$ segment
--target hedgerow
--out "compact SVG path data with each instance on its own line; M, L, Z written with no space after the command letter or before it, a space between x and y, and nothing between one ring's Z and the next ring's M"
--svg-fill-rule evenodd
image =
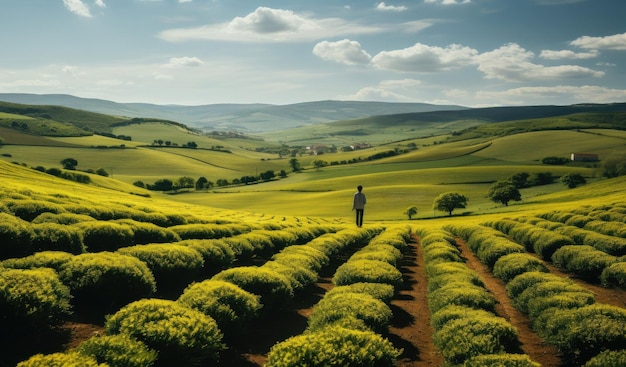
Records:
M217 323L222 332L227 335L240 332L245 323L258 317L262 306L258 296L246 291L234 284L225 281L213 280L206 280L199 283L193 283L187 287L177 301L182 304L197 310L213 318Z
M32 225L33 234L31 242L32 252L47 251L63 251L75 254L85 253L86 249L83 243L82 231L75 227L53 223L41 223Z
M65 225L80 223L81 222L94 221L97 220L87 215L63 212L58 214L49 212L46 212L39 215L33 219L31 223L55 223Z
M563 246L552 255L552 260L554 264L567 271L573 273L582 278L588 281L595 282L599 282L602 272L611 265L617 262L617 257L598 250L593 247L586 245L571 245L567 246Z
M109 335L124 334L139 340L158 352L158 365L163 366L208 363L217 360L219 353L226 347L222 342L222 335L215 320L201 312L185 306L174 301L155 299L143 299L126 305L114 314L106 317L105 330Z
M325 297L330 297L342 293L363 293L371 296L386 303L390 302L394 295L394 287L388 284L374 283L360 282L347 285L334 287L325 294Z
M402 273L395 267L386 262L377 260L351 260L338 267L332 280L335 285L346 285L361 282L365 282L389 284L393 286L398 291L403 284Z
M470 358L464 362L463 367L540 367L540 364L532 361L528 355L522 354L499 353L497 354L485 354Z
M284 308L289 304L293 297L293 289L288 278L274 271L254 266L243 266L224 270L214 276L212 279L230 282L253 294L259 296L262 304L266 310L272 310L278 308Z
M0 262L0 266L7 268L22 269L45 268L51 268L57 270L65 263L71 259L74 255L66 252L58 251L42 251L26 257L8 259Z
M15 216L24 220L30 222L42 213L54 213L56 214L65 212L65 209L60 205L48 201L36 200L30 199L18 200L9 200L4 203Z
M169 227L168 229L179 235L181 239L215 239L224 237L228 237L246 232L250 229L239 225L232 225L209 223L205 223L203 224L183 224Z
M94 336L82 342L74 351L84 355L93 357L98 363L102 363L112 367L150 367L154 365L157 359L157 352L149 348L142 342L124 334L112 335Z
M118 253L135 257L143 262L147 265L154 277L159 291L163 288L170 289L174 287L184 286L194 279L201 273L204 262L201 254L190 247L173 244L147 244L121 248L116 251Z
M318 331L329 326L336 325L342 325L342 320L354 318L360 320L371 330L378 333L387 332L392 316L390 308L383 302L366 293L359 293L343 292L323 297L313 308L308 320L308 331Z
M109 367L109 365L103 363L103 364L98 363L93 357L76 352L69 352L67 353L55 353L46 355L42 354L37 354L24 361L18 363L16 367Z
M374 332L348 329L340 327L328 327L316 332L311 332L292 337L273 346L269 352L266 367L297 367L301 366L318 367L334 366L351 367L395 367L395 361L402 351L395 348L390 342Z
M584 229L596 232L607 235L619 237L626 238L626 227L623 222L613 221L607 221L595 220L587 223L584 227Z
M268 261L260 267L277 273L287 278L294 292L298 291L316 282L318 278L317 273L309 268L296 263L292 264L285 262Z
M115 222L130 227L134 236L133 240L134 244L164 243L175 242L182 240L179 235L170 229L161 227L155 224L146 222L141 222L131 219L119 219L114 221Z
M76 255L59 267L59 276L64 284L70 288L74 304L82 305L98 309L103 308L107 311L111 311L129 302L152 295L156 290L156 283L153 275L145 263L134 257L117 253L101 252L102 253Z
M94 222L82 222L72 225L78 227L82 232L83 238L83 242L88 252L114 251L120 248L134 245L134 233L130 227L116 223L107 221L96 221Z
M622 262L616 263L611 265L604 269L600 277L602 285L609 287L617 287L622 289L626 289L626 263L623 259Z
M626 366L626 350L623 349L615 351L610 350L606 350L591 358L583 367L613 367Z
M187 246L201 254L204 262L203 270L203 274L210 276L214 275L220 271L230 267L234 263L236 259L235 251L233 249L226 241L210 239L208 240L199 240L185 240L175 243L178 245Z
M70 291L60 280L55 271L46 268L34 269L0 269L0 316L0 329L8 336L16 332L22 333L39 329L47 329L59 324L64 317L70 314Z
M5 213L0 213L0 260L3 259L13 258L26 256L32 254L32 249L31 245L34 234L30 223L21 219Z
M492 294L488 292L485 288L473 285L468 283L464 284L453 282L453 283L445 285L429 293L428 298L428 304L432 315L442 308L448 305L457 305L468 306L494 312L496 301Z
M507 283L518 275L531 271L535 271L547 273L549 271L544 262L526 253L512 253L501 257L496 261L492 269L493 275Z

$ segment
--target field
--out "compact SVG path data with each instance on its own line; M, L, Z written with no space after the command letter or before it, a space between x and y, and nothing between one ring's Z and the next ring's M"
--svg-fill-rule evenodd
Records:
M601 129L530 131L512 135L479 136L457 142L450 134L395 140L407 131L371 136L373 147L354 151L282 157L266 150L281 147L272 141L200 135L162 122L115 127L113 134L133 136L129 142L102 136L47 137L0 131L5 144L0 147L0 219L0 311L9 316L2 319L3 366L35 366L44 363L123 366L213 365L220 366L325 366L333 363L348 366L619 366L626 360L626 177L604 178L600 161L554 166L540 164L544 156L567 157L573 152L594 152L605 158L626 154L626 135L623 130ZM231 180L269 170L286 170L288 176L264 182L162 192L146 190L132 183L184 177ZM486 197L491 185L522 172L535 176L549 171L555 182L520 188L522 200L503 205ZM79 183L41 172L32 167L61 168L60 161L68 156L78 160L76 172L89 177L89 183ZM444 192L460 192L469 199L466 206L450 213L433 209L434 200ZM363 229L354 225L351 199L357 185L363 185L368 199ZM575 172L588 182L571 190L557 179ZM157 138L181 144L194 141L197 149L154 145ZM100 168L109 171L109 177L83 171ZM303 169L292 173L291 159L296 158ZM404 213L410 205L418 209L411 219ZM399 154L367 159L392 150ZM316 169L314 161L324 160L329 164Z

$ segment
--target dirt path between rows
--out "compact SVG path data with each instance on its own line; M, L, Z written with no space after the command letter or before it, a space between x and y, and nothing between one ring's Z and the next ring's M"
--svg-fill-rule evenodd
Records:
M526 354L534 361L541 364L544 367L556 367L561 365L561 360L557 349L543 341L531 328L531 323L527 316L519 311L512 305L503 281L493 276L489 268L480 261L469 248L465 241L457 237L456 241L459 249L462 255L466 260L466 265L478 273L485 284L485 288L493 294L497 302L496 309L496 313L517 328L522 352Z

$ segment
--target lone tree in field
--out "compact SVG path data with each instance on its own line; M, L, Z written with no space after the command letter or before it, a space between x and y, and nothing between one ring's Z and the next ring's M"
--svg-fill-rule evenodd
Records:
M490 200L504 204L506 206L508 206L509 201L521 201L521 194L516 186L508 182L497 182L491 186L487 195Z
M407 215L409 220L411 220L413 216L417 214L418 212L418 210L416 206L412 206L408 208L407 208L405 212L403 213Z
M293 172L297 172L301 170L301 166L300 163L297 158L293 158L289 160L289 164L292 169Z
M586 183L586 179L579 173L568 173L561 177L561 182L566 185L570 188L574 188L578 186Z
M72 158L66 158L60 161L61 165L62 164L64 169L73 170L75 170L78 163L76 159Z
M447 192L439 195L434 201L433 205L433 209L446 212L451 216L454 209L461 208L465 208L467 204L468 198L461 194L454 192Z

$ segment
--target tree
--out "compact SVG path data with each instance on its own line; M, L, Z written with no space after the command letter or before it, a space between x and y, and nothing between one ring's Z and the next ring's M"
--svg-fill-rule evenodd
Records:
M461 194L454 192L447 192L439 195L434 201L433 205L433 209L446 212L451 216L454 209L461 208L465 208L467 204L468 198Z
M489 190L487 197L494 202L499 202L507 206L508 206L509 201L521 201L521 194L516 186L508 182L496 182Z
M521 172L513 175L506 181L508 181L514 186L519 189L520 188L524 188L529 187L529 183L528 180L530 176L530 174L526 172Z
M328 162L324 160L315 160L312 162L315 168L317 169L328 166Z
M193 188L195 185L195 181L192 177L184 176L182 177L180 177L177 182L177 188Z
M586 183L586 179L579 173L568 173L561 177L561 182L566 185L570 188L574 188L578 186Z
M603 176L608 178L612 178L624 175L626 175L626 155L622 156L613 156L609 157L602 162L601 166L603 170Z
M61 165L62 164L64 169L73 170L75 170L78 163L76 159L72 158L66 158L60 161Z
M168 179L162 179L156 181L153 186L150 187L151 190L158 191L168 191L172 190L174 186L173 181L172 181Z
M529 182L534 186L552 184L554 181L554 176L549 172L536 172L538 173L534 173L529 179Z
M101 176L108 177L109 175L109 174L104 168L100 168L96 170L96 174L97 174Z
M299 161L295 158L293 158L289 160L289 164L292 169L293 172L298 172L301 170L301 166Z
M196 181L195 188L196 190L200 190L204 189L208 187L208 181L205 177L201 177Z
M403 213L407 215L409 220L411 220L413 216L417 214L418 212L418 210L416 206L412 206L408 208L407 208L405 212Z
M273 170L269 170L264 172L263 171L260 175L260 178L265 181L269 181L276 176L274 171Z

